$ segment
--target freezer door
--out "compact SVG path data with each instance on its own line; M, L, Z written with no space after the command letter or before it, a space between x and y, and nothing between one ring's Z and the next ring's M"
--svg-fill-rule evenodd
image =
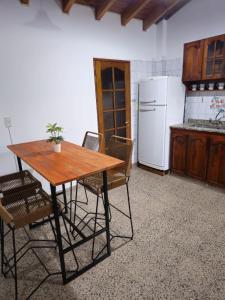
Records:
M140 82L139 87L139 101L140 105L145 103L149 104L158 105L165 105L167 102L167 82L168 78L166 77L160 77L158 78L151 79L144 81Z
M139 110L139 124L138 147L138 161L143 164L156 168L163 169L165 162L165 149L166 115L166 106L142 106Z

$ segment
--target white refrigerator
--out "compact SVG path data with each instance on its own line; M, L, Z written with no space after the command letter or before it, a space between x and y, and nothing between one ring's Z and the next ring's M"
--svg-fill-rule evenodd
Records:
M183 123L184 106L185 96L185 89L179 77L162 76L158 77L154 77L141 81L139 85L139 97L138 120L138 163L160 170L165 171L169 169L170 134L170 126L176 124Z

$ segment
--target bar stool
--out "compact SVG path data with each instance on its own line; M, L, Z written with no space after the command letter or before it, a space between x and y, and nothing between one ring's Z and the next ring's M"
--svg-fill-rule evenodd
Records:
M128 213L126 213L117 207L109 200L109 207L113 208L129 219L130 223L131 235L113 235L111 232L111 239L116 237L128 239L133 239L134 232L133 229L133 224L131 211L129 189L129 184L128 186L130 175L131 162L133 143L131 139L115 136L114 134L111 138L107 146L106 153L107 155L112 156L121 160L125 162L122 166L107 172L108 182L108 191L125 185L127 194ZM95 214L94 221L94 232L95 234L97 223L100 227L102 225L98 223L98 219L102 219L102 214L98 213L98 209L99 197L104 201L103 192L103 183L102 174L95 174L77 182L84 187L93 194L97 196L96 209L95 213L87 213L84 217L79 223L83 222L86 217L91 214ZM95 238L93 241L92 256L94 260L94 244ZM91 219L86 222L86 223L82 228L82 230L87 226ZM74 214L76 214L76 208L77 202L75 198L75 203ZM109 215L112 215L111 211Z
M26 233L29 237L25 226L45 217L48 217L55 237L55 234L51 220L49 216L53 213L51 198L39 187L30 187L25 190L21 190L14 193L9 193L0 199L1 234L1 271L5 278L10 271L13 276L15 283L15 299L18 299L17 267L18 263L25 254L30 250L33 252L43 266L47 273L47 275L35 289L30 294L27 299L31 297L33 294L50 275L56 275L60 272L50 273L36 252L34 248L56 248L56 240L34 240L30 238L20 249L16 249L16 244L15 233L19 228L24 227ZM13 253L11 257L6 257L5 252L5 237L11 232L12 234L12 239ZM29 243L34 241L44 242L44 245L40 246L29 246L28 249L24 250ZM4 233L4 224L8 226L8 231ZM48 241L51 245L45 246Z

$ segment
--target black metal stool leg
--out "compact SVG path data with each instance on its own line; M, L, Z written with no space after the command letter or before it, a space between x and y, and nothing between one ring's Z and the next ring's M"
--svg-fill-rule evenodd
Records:
M14 265L14 272L15 288L15 300L19 299L18 298L18 292L17 277L17 266L16 251L15 233L15 230L16 229L12 228L12 233L13 245L13 249Z
M100 195L97 195L96 208L95 215L94 230L94 235L96 232L96 228L97 220L98 210L99 196ZM94 236L92 243L92 260L94 260L94 248L95 242L95 238Z
M74 209L73 223L75 226L76 216L77 202L78 191L78 187L79 183L77 181L75 194ZM74 231L75 230L72 230L72 234Z
M1 221L1 272L4 276L4 224L2 220Z
M126 184L127 195L128 203L129 215L131 228L132 236L131 234L131 239L133 239L134 232L133 229L132 215L131 211L130 200L129 190L128 181Z
M83 203L88 205L88 199L87 190L85 186L84 189L86 198L86 202Z

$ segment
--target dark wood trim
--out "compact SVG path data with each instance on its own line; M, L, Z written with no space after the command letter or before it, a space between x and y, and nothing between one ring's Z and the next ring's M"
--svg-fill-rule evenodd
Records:
M142 164L138 162L137 165L139 168L143 169L152 173L154 173L161 176L167 175L169 172L169 170L167 170L165 171L156 169Z
M29 4L29 0L20 0L21 4L29 5L27 4Z
M181 0L174 0L168 7L162 6L160 7L160 11L155 13L156 12L152 13L151 11L150 15L143 20L143 30L145 31L152 25L156 23L165 16L172 10L176 7Z
M94 63L95 61L110 62L114 62L125 63L129 63L130 65L130 61L128 60L124 60L114 59L100 58L93 58Z
M100 6L96 7L95 12L95 16L96 20L101 20L105 14L112 6L116 1L117 0L105 0Z
M131 19L135 18L136 15L148 4L153 0L140 0L133 4L128 6L122 14L121 17L121 24L124 25L128 24L128 23Z
M65 13L69 13L72 7L76 1L77 0L63 0L63 12Z

